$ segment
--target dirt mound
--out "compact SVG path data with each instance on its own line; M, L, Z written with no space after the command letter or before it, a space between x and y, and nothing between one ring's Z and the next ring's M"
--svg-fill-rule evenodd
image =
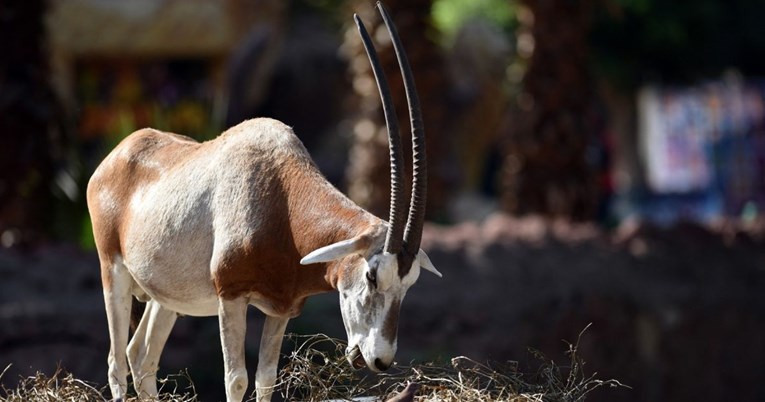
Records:
M528 346L551 356L562 356L568 345L561 340L575 340L585 325L593 323L578 348L588 370L597 371L600 378L616 378L634 389L616 391L620 401L690 401L765 400L765 343L765 225L760 222L745 225L728 221L708 227L685 223L667 229L632 221L609 233L595 226L495 215L480 223L466 223L451 227L427 226L422 244L444 276L443 280L424 272L403 303L399 333L398 362L444 360L463 354L477 361L519 361L523 372L533 370L536 364ZM0 249L0 368L14 364L1 381L16 383L19 375L32 375L38 370L53 374L59 362L82 379L105 384L108 338L96 256L67 246L44 247L24 254ZM222 362L216 318L185 318L178 320L161 362L165 374L188 368L203 401L222 398ZM341 339L345 337L335 294L311 297L301 317L291 321L288 331L303 334L322 332ZM252 311L247 342L248 369L254 371L262 318ZM615 394L594 392L588 400L612 400Z

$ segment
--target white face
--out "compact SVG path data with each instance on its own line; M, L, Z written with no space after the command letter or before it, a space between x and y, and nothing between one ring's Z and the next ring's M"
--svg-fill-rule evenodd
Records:
M357 368L361 368L365 364L371 370L377 372L386 370L393 362L397 346L397 331L400 306L407 291L418 279L420 272L420 262L416 257L410 270L403 278L399 277L397 255L379 252L366 259L359 256L353 257L352 262L345 270L338 283L342 316L348 337L348 345L347 356L350 363Z

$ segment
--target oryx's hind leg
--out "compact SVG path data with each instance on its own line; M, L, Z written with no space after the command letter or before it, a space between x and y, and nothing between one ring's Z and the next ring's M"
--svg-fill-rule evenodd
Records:
M127 355L133 378L134 386L139 397L144 398L155 398L158 394L156 376L161 353L177 318L177 314L170 310L163 308L157 301L151 300L147 304L144 313L128 346Z
M126 354L132 298L131 291L133 280L119 255L109 256L100 255L104 299L110 337L110 349L108 357L108 380L113 399L117 401L124 401L126 396L128 367Z
M220 332L224 362L225 379L227 402L241 402L248 386L248 378L245 363L245 354L244 349L245 343L247 300L244 296L233 300L219 299L219 318Z

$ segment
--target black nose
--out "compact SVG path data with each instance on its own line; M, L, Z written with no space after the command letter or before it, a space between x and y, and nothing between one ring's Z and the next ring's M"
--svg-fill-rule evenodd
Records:
M385 371L390 368L390 364L385 364L378 358L376 358L374 362L376 368L381 371Z

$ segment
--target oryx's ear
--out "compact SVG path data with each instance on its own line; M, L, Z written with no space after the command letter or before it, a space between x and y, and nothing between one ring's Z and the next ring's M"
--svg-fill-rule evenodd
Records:
M421 268L433 273L439 277L443 276L434 266L425 252L421 249L420 249L417 256L417 260L419 263Z
M322 247L311 252L300 260L300 264L303 265L333 261L355 253L360 253L366 250L370 243L369 235L361 235L351 239L345 240L326 246Z

